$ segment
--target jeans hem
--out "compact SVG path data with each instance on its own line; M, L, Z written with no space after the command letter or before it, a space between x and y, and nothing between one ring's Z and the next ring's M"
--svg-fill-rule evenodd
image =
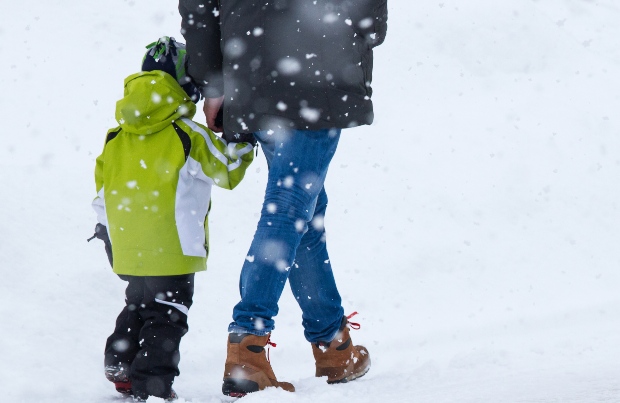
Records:
M307 341L313 344L316 343L324 342L328 343L334 340L342 330L339 326L329 337L325 338L320 337L308 338L306 334L305 336Z
M229 325L228 329L228 333L247 334L252 334L258 336L264 336L269 334L272 332L269 330L252 330L245 328L233 323Z

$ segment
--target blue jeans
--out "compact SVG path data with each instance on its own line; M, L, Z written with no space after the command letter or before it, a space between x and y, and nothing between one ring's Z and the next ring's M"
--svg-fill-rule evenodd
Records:
M336 150L340 135L340 129L314 131L256 132L255 136L261 145L269 166L269 175L260 220L240 275L240 287L241 301L235 306L229 332L249 333L261 336L269 333L275 328L273 318L278 312L278 301L288 278L294 296L301 307L305 338L310 342L331 341L339 329L344 312L334 278L326 246L323 219L327 205L327 195L323 186L330 162Z

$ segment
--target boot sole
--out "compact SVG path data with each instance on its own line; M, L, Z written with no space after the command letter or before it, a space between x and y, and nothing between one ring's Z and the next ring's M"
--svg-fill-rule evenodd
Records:
M130 382L115 382L114 384L117 392L122 394L125 395L132 395L132 386Z
M113 383L114 383L116 391L126 396L132 395L132 386L127 374L126 369L122 369L117 367L108 366L110 367L106 367L104 372L106 379Z
M347 383L354 380L358 379L362 377L369 372L370 368L370 364L363 372L349 376L339 380L331 381L327 381L328 384L338 384Z
M256 382L245 379L226 378L228 379L224 379L222 387L222 393L227 396L236 397L242 397L249 393L251 393L259 391L259 386Z

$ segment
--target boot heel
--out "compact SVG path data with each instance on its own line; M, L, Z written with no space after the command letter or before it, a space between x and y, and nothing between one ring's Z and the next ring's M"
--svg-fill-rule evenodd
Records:
M233 397L242 397L249 393L255 392L259 390L258 383L245 379L226 378L223 382L222 389L222 394Z

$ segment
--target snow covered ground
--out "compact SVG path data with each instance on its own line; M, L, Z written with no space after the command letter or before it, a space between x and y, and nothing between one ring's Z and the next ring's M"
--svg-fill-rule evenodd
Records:
M362 327L352 338L368 347L374 364L367 376L351 384L331 386L313 377L312 351L303 338L299 310L287 288L282 299L271 357L277 376L296 385L297 393L269 390L242 398L244 402L514 402L567 403L620 402L620 46L620 4L614 0L449 0L427 1L391 0L388 39L375 53L376 125L345 131L326 183L331 202L326 220L332 261L347 311L358 311ZM89 203L94 196L93 167L108 128L114 126L114 104L121 97L123 78L139 69L144 46L163 34L181 38L175 1L89 1L4 2L0 18L0 55L2 129L0 136L0 296L0 387L3 402L121 402L102 374L102 348L123 302L123 283L110 272L101 243L86 243L96 220ZM207 273L198 275L195 303L190 312L190 331L182 343L181 375L174 385L184 403L233 402L220 393L227 325L237 294L238 273L255 228L266 175L264 159L259 157L236 192L215 191L211 225L212 252Z

